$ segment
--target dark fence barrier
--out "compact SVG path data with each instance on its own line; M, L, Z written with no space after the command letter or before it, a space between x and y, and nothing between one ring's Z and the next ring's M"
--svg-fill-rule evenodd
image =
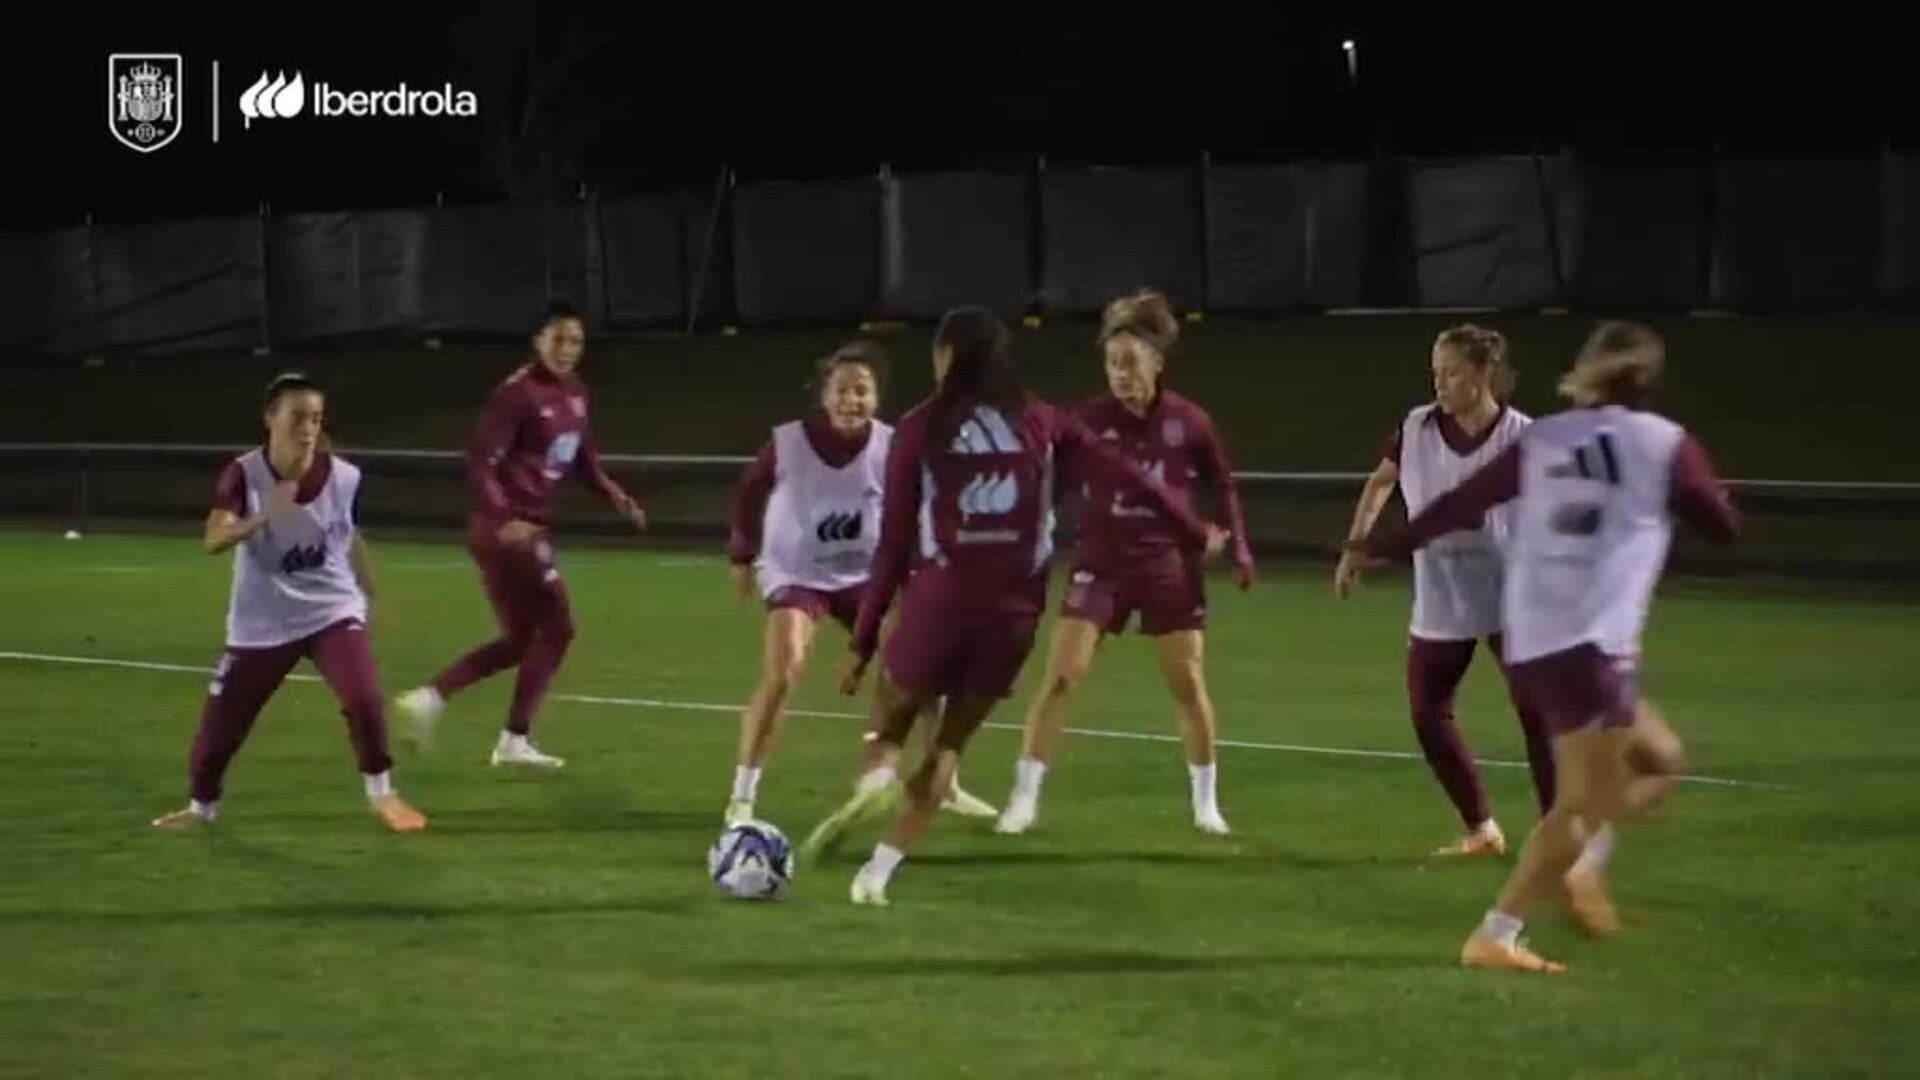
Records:
M1770 573L1812 578L1879 580L1920 578L1920 483L1853 483L1732 480L1746 522L1742 543L1727 549L1710 548L1683 529L1676 530L1675 568L1710 573ZM241 446L0 443L0 505L13 520L40 520L55 529L135 526L192 531L204 519L213 477ZM1248 472L1236 473L1255 550L1265 558L1320 558L1330 571L1364 473ZM748 457L610 454L606 467L649 506L649 536L720 552L733 488ZM470 506L459 454L452 451L360 450L342 449L368 476L362 512L369 530L418 529L437 534L458 533ZM575 484L559 491L554 524L568 534L633 538L629 528ZM1072 541L1076 499L1068 497L1062 522L1061 543Z
M224 349L382 333L520 332L542 299L563 294L584 305L597 329L924 319L957 302L985 303L1008 313L1092 313L1114 295L1145 285L1165 289L1182 308L1273 313L1355 308L1526 310L1547 307L1784 312L1920 308L1920 161L1892 154L1821 160L1720 159L1695 165L1622 165L1567 156L1074 170L1040 167L1023 174L880 175L834 182L723 182L712 191L592 196L564 206L503 205L236 217L0 234L0 345L57 354Z

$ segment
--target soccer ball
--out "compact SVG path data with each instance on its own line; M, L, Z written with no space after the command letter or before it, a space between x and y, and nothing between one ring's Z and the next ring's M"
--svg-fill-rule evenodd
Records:
M767 822L754 820L730 826L715 841L708 853L709 877L724 894L743 899L772 899L783 891L793 872L794 860L790 843L777 827Z

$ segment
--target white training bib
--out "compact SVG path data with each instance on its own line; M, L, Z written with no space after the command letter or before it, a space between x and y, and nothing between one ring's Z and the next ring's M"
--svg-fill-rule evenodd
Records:
M233 572L227 623L227 645L242 648L272 647L303 639L344 618L366 619L368 605L350 565L349 550L356 528L352 510L361 479L359 468L333 455L327 483L311 503L295 506L283 519L272 521L234 549ZM276 480L262 450L256 449L238 459L246 484L246 517L266 509Z
M1490 512L1482 528L1446 534L1414 553L1414 600L1409 630L1414 637L1437 641L1475 640L1501 631L1502 549L1509 526L1509 511L1503 507ZM1530 424L1529 416L1509 406L1503 409L1482 444L1462 455L1448 445L1441 431L1438 405L1428 404L1411 410L1402 423L1399 460L1399 484L1410 520L1441 495L1461 484L1506 450Z
M1515 501L1504 604L1506 659L1515 663L1589 643L1613 657L1636 657L1652 593L1663 568L1673 533L1669 505L1674 459L1685 434L1680 425L1655 414L1609 406L1568 411L1537 421L1523 436L1519 498Z
M755 567L763 597L783 587L798 586L829 592L860 586L868 579L880 532L886 461L893 434L893 427L875 419L865 448L847 465L837 469L826 464L814 450L800 421L787 422L773 429L774 484L764 512L761 553Z

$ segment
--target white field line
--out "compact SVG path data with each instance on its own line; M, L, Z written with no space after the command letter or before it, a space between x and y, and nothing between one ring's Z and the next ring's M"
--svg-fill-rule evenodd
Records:
M107 658L0 651L0 661L97 666L149 671L212 675L213 669L208 667ZM1227 739L1219 739L1217 746L1236 749L1392 760L1420 760L1421 755L1410 752ZM555 693L553 700L582 704L647 709L737 714L744 707L740 705L641 698ZM1065 731L1083 737L1166 743L1180 742L1175 735L1070 727ZM1682 775L1681 781L1716 786L1790 790L1789 785L1698 775ZM863 720L867 714L826 710L788 709L788 715L817 718ZM1479 765L1506 768L1527 768L1525 761L1477 758ZM306 673L289 673L289 681L319 682L319 676ZM1005 730L1021 731L1021 725L991 722L984 726Z

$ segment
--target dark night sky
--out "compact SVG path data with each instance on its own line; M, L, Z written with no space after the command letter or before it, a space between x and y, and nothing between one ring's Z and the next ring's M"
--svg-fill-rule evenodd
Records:
M450 16L435 5L296 4L222 8L222 15L153 9L125 20L92 3L38 14L21 36L39 61L11 69L26 84L7 100L36 104L26 123L40 127L43 167L17 171L33 194L5 200L6 225L39 225L249 210L265 197L284 210L501 198L509 175L502 153L532 81L550 80L522 147L521 175L538 175L543 142L558 175L610 188L709 183L717 165L732 164L744 180L866 174L884 160L901 170L1020 166L1042 152L1053 162L1115 164L1195 160L1203 148L1228 161L1364 155L1377 141L1402 154L1451 154L1573 147L1613 153L1868 151L1885 140L1914 151L1915 81L1907 65L1893 65L1893 35L1800 28L1743 41L1728 31L1701 39L1643 25L1576 31L1503 22L1484 27L1280 15L1278 31L1220 5L1086 9L919 5L751 12L739 1L724 5L623 5L616 14L512 4ZM481 120L320 119L308 116L242 131L233 100L265 65L356 88L454 84L482 91ZM114 51L184 52L188 65L188 130L155 155L137 155L114 142L105 127L106 55ZM207 68L222 60L222 143L208 142ZM1348 87L1339 41L1359 41L1362 90ZM538 42L537 75L528 77L526 41ZM1810 110L1802 123L1784 119L1789 105Z

